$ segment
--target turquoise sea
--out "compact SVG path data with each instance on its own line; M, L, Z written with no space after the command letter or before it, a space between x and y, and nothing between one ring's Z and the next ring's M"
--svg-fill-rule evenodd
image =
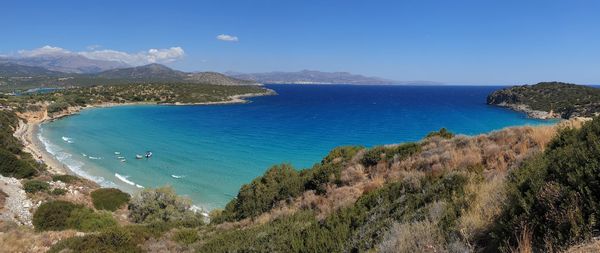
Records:
M502 87L480 86L369 86L339 85L267 85L280 95L252 98L249 104L199 106L124 106L86 110L77 115L41 125L39 136L49 152L77 173L94 180L105 186L118 187L133 193L142 187L172 186L181 194L188 195L196 205L209 209L222 207L234 197L241 185L262 174L269 166L280 163L290 163L300 170L320 161L332 148L342 145L360 145L369 146L419 140L429 132L445 127L456 133L473 135L516 125L548 124L553 122L529 119L523 114L485 104L487 94ZM134 155L152 151L154 155L149 159L136 159Z

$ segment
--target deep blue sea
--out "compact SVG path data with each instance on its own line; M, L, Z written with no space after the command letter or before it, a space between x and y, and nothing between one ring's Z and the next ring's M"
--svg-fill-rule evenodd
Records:
M522 114L505 109L486 105L486 95L500 87L446 86L364 86L342 85L267 85L278 92L277 96L257 97L247 104L199 106L124 106L85 110L81 114L45 124L41 127L40 136L50 152L75 171L106 186L114 186L133 192L142 187L172 186L181 194L188 195L198 205L207 209L222 207L235 196L241 185L260 175L272 164L290 163L297 168L306 168L320 161L332 148L342 145L360 145L369 146L419 140L429 132L444 127L456 133L473 135L516 125L548 124L552 122L528 119ZM154 156L149 159L136 159L134 155L152 151Z

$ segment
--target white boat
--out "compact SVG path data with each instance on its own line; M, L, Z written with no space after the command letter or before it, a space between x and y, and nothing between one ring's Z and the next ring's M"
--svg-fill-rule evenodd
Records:
M136 159L141 159L144 157L142 155L136 154Z
M152 157L153 153L151 151L147 151L145 154L145 157L148 158Z
M120 155L122 153L118 152L114 152L115 155Z
M119 161L123 162L126 162L126 159L122 159Z

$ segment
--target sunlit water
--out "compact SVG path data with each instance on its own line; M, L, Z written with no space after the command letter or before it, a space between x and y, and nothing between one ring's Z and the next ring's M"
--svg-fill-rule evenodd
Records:
M470 135L483 133L509 126L532 124L547 124L551 122L529 119L522 114L485 104L486 96L498 87L446 86L384 86L314 85L307 86L269 85L280 95L252 98L249 104L203 106L126 106L85 110L81 114L45 124L41 127L40 136L49 151L73 170L106 186L116 186L132 193L141 187L173 186L178 193L188 195L198 205L208 209L222 207L235 196L241 185L262 174L269 166L280 163L290 163L297 168L306 168L320 161L332 148L342 145L360 145L369 146L419 140L430 131L445 127L453 132ZM136 154L142 154L152 150L153 156L149 159L136 159Z

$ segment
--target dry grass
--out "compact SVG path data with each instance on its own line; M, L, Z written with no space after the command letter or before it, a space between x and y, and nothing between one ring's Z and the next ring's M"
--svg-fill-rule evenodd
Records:
M22 226L18 227L14 225L0 221L0 253L33 252L46 252L55 244L61 240L75 236L77 232L70 230L54 232L35 232L31 229Z
M581 253L596 252L600 252L600 238L595 238L590 241L579 245L574 246L570 248L565 251L567 253Z
M516 253L532 253L534 252L532 246L532 232L527 228L529 227L525 226L521 229L517 242L517 247L513 249L511 249L511 252Z
M429 221L419 221L421 222L407 223L395 223L390 230L386 234L382 243L378 246L379 252L385 253L412 252L447 252L446 243L444 236L439 229L437 224Z
M505 190L503 186L504 180L504 175L498 175L479 183L472 183L468 184L465 190L467 195L473 199L468 209L463 211L459 220L459 230L464 238L469 241L482 233L500 214L506 199Z

